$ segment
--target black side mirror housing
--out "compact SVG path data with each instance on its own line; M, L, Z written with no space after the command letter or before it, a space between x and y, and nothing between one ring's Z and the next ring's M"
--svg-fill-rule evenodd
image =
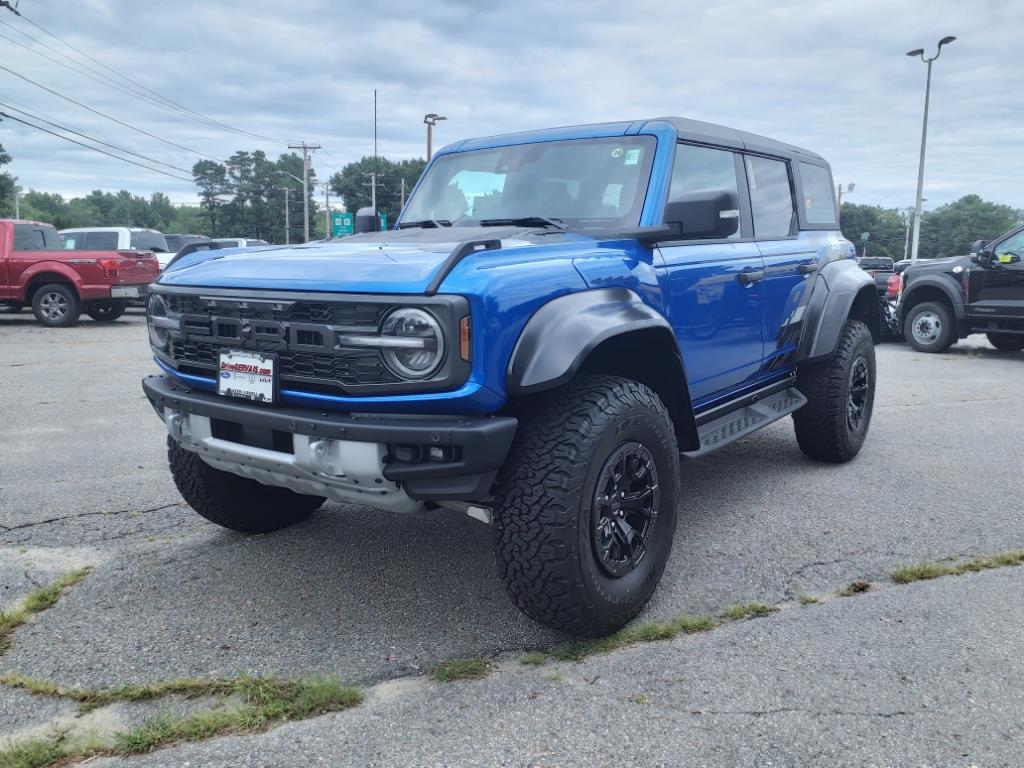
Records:
M736 193L725 190L692 192L666 203L664 220L667 225L676 229L680 239L725 239L735 234L739 227L739 207Z
M354 223L354 233L374 232L379 231L380 225L380 219L373 207L367 206L357 210Z

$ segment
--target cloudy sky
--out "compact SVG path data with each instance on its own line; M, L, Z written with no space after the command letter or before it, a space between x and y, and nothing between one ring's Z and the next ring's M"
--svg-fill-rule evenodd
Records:
M82 51L157 93L224 124L262 136L321 143L313 163L321 179L348 161L372 153L373 89L379 90L379 152L395 160L424 154L424 112L447 115L436 131L437 145L468 137L552 126L673 114L722 123L807 147L831 160L836 181L857 183L849 201L904 207L914 202L926 67L903 52L922 46L930 53L945 34L959 37L935 64L925 184L928 209L970 192L1024 209L1024 50L1024 3L1020 0L952 0L941 2L704 0L605 2L601 0L392 0L388 3L244 0L19 0L25 16ZM0 9L0 66L156 136L210 157L225 158L237 149L261 149L276 157L286 146L214 128L138 100L34 54L33 50L67 64L66 53L106 76L107 72L31 24ZM136 168L7 120L0 124L0 142L15 157L10 169L24 186L73 196L95 189L167 192L174 202L195 200L192 184ZM201 156L129 130L0 69L0 101L175 167L189 170Z

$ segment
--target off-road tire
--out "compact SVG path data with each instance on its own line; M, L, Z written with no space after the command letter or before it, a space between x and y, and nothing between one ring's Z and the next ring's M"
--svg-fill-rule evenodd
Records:
M940 353L946 351L957 339L956 321L951 307L943 302L922 302L911 309L906 318L904 325L904 336L907 342L917 351L929 353ZM915 326L928 313L937 318L940 325L940 330L932 341L924 343L914 331Z
M230 473L215 469L202 461L196 453L182 449L172 438L168 437L168 458L173 479L184 500L200 515L213 523L232 530L249 533L265 533L289 526L307 518L323 504L324 498L299 494L284 488L269 486Z
M994 332L986 334L989 342L997 349L1003 351L1019 351L1024 350L1024 335L1004 334Z
M86 311L89 316L94 320L98 322L111 322L116 320L122 316L127 307L127 302L123 301L113 301L111 302L94 303L87 306Z
M871 333L863 321L847 320L833 355L825 361L799 366L797 374L797 388L808 400L807 404L792 415L798 443L802 451L811 458L825 462L842 463L853 459L861 449L869 427L873 409L876 375L875 353ZM860 370L860 361L865 365L868 377L862 416L855 426L851 424L850 409L851 392L854 388L854 369ZM859 383L855 388L860 392Z
M676 525L676 508L679 492L679 454L672 422L660 398L644 385L628 379L604 375L582 377L557 390L536 397L526 405L512 449L499 478L496 490L496 560L507 590L517 606L536 621L576 636L601 636L613 632L635 617L653 594L668 560ZM636 444L647 450L657 471L657 495L651 498L654 515L643 556L626 574L612 577L599 561L592 527L600 518L592 505L598 485L613 456Z
M74 290L69 284L59 283L45 284L33 293L32 308L37 321L48 327L64 327L72 325L77 322L81 312L82 306Z

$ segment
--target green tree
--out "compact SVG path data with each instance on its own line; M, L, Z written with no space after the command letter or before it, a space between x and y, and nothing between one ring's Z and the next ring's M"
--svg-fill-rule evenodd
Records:
M906 231L905 220L898 210L875 206L843 203L841 213L841 228L843 235L857 247L858 254L862 254L864 249L862 234L868 232L867 252L869 256L888 256L895 261L903 258Z
M9 216L13 215L15 204L14 198L17 188L15 179L9 172L2 172L0 175L0 216ZM0 167L11 162L12 158L0 143Z
M371 204L371 173L377 171L377 198L378 210L386 213L390 222L394 221L401 212L401 196L403 179L406 199L426 166L426 161L422 159L408 159L396 162L383 158L364 157L360 160L349 164L331 177L330 182L333 193L342 199L347 210L354 212Z
M1011 207L986 201L976 194L970 194L922 215L919 256L926 258L939 258L970 253L972 243L977 239L990 240L1021 223L1024 218L1024 213Z
M224 165L210 160L202 160L195 164L192 171L195 184L199 189L200 204L206 214L208 221L208 230L213 237L220 234L218 227L219 212L223 202L218 198L231 192L227 176L227 170Z

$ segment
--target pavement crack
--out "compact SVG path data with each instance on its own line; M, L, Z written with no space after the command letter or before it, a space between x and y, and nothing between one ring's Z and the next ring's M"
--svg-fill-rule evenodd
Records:
M784 707L775 709L753 710L690 710L689 714L697 716L711 715L716 716L732 716L765 717L781 714L799 713L808 715L812 717L858 717L887 719L898 717L913 716L912 712L900 710L892 712L867 712L836 710L821 711L796 707Z
M129 509L110 511L95 511L75 513L11 526L0 525L0 532L6 533L38 526L62 522L73 519L97 516L110 516L131 513L150 513L182 505L180 501L155 507L143 509Z

